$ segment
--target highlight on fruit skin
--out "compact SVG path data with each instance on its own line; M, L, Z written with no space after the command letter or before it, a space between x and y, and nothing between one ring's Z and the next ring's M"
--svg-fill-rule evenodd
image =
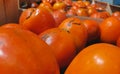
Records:
M0 73L3 74L60 74L59 69L59 67L55 57L52 52L51 50L50 52L50 47L45 43L41 40L39 38L37 35L27 30L20 29L16 28L17 29L9 28L0 27Z
M65 74L119 74L120 72L120 48L114 45L106 43L96 43L98 44L94 44L89 46L85 48L76 56L68 67L65 72Z
M38 7L40 8L36 8L27 19L26 18L22 24L19 25L21 25L23 29L29 30L37 34L38 34L44 31L44 30L48 30L47 29L55 27L55 21L51 13L48 9L43 7ZM27 14L29 13L24 13ZM21 17L22 19L22 14Z
M41 39L53 49L50 49L54 52L53 53L55 56L60 67L60 69L65 68L69 65L72 60L76 55L76 47L73 39L70 33L69 32L62 29L56 28L51 28L53 29L49 29L45 31L38 35L40 39Z
M80 18L74 17L70 17L66 19L59 25L59 28L67 31L70 32L71 36L72 35L74 41L77 48L77 52L81 51L85 46L87 41L87 38L88 36L86 27L82 24L82 20L78 19Z
M120 20L118 18L114 17L110 17L104 20L103 21L100 25L100 34L101 32L100 38L101 42L109 43L116 44L116 42L120 34Z

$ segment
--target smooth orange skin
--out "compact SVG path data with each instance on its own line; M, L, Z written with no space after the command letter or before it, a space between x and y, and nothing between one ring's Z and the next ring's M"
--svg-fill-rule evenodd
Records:
M117 12L112 13L112 16L120 16L120 11L115 11Z
M105 19L109 17L110 17L110 16L109 12L103 11L105 12L98 12L94 13L91 15L90 16L90 17L95 18Z
M72 6L76 6L78 8L85 8L86 6L84 2L82 1L76 1L72 3Z
M78 52L83 48L84 48L85 45L87 41L87 30L83 24L82 26L82 22L79 18L73 17L69 18L68 18L62 22L59 26L60 29L63 29L70 32L71 36L72 35L75 42L77 48L77 52Z
M100 39L103 43L104 42L116 44L116 42L120 34L120 20L114 17L110 17L106 19L100 24L100 33L101 31Z
M0 27L7 28L21 28L22 29L20 25L15 23L7 23L9 24L5 24L1 26Z
M90 2L88 1L83 1L83 3L87 6L91 5L90 4Z
M44 2L40 3L41 4L37 7L40 8L38 7L43 7L47 8L50 12L53 12L53 8L51 4L47 2L42 3Z
M8 28L0 28L0 73L3 74L60 74L59 72L59 68L56 60L53 54L50 50L50 47L47 45L41 40L40 40L38 36L29 31L20 29L16 28L18 29Z
M43 3L46 3L47 2L53 5L56 1L57 0L42 0Z
M94 8L88 8L88 13L90 17L92 14L99 12Z
M25 10L24 10L21 14L19 18L19 24L23 24L23 22L29 18L33 12L34 12L35 8L29 8Z
M39 37L44 41L51 47L53 52L54 52L55 55L59 65L61 69L64 68L66 68L75 56L76 54L76 50L74 42L70 34L67 32L58 28L52 28L54 29L49 29L40 34Z
M46 8L40 7L38 8L34 11L30 17L31 18L29 18L22 24L21 25L23 28L24 29L30 30L31 31L37 34L38 34L44 31L44 30L48 30L47 29L55 27L55 21L52 15Z
M66 4L62 1L58 1L59 2L55 2L53 5L53 9L55 10L64 9L66 8Z
M66 13L64 10L55 10L57 11L53 11L53 16L55 20L56 24L56 28L57 27L67 18Z
M71 1L73 0L56 0L56 2L62 2L66 4L64 5L71 6L73 2Z
M113 13L112 16L113 16L119 19L120 21L120 11L117 11Z
M90 42L94 40L95 40L99 39L100 35L100 30L98 22L97 22L94 20L84 20L83 23L84 24L86 28L88 33L88 37L87 41Z
M77 9L76 15L77 14L79 16L89 16L88 11L86 8L81 8Z
M63 0L66 5L68 6L72 6L73 1L71 0Z
M95 44L87 47L76 56L68 67L65 72L65 74L120 74L120 58L119 60L120 56L120 48L111 44L103 43L97 43L99 44Z

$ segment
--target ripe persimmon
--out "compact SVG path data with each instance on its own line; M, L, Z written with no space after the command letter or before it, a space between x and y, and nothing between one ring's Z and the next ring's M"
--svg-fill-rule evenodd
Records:
M51 28L53 29L49 29L43 32L39 35L40 39L41 39L47 43L52 49L52 51L53 51L55 55L57 60L60 67L61 68L66 68L75 56L76 54L76 50L74 42L71 36L71 34L64 30L57 28Z
M105 19L111 16L109 12L105 11L101 12L97 12L90 15L90 17L94 18Z
M44 2L40 3L41 4L37 7L39 8L40 7L44 7L50 11L51 12L53 12L53 8L51 4L48 2Z
M75 17L71 17L66 19L59 25L59 28L63 29L70 32L71 36L72 35L75 42L76 46L78 50L76 51L79 52L83 47L84 49L85 44L86 46L87 38L87 30L84 25L83 25L81 20L79 18Z
M3 74L60 74L59 71L59 67L57 63L56 59L52 52L51 50L50 52L50 48L46 43L45 44L42 40L41 41L37 35L27 30L19 29L20 28L15 29L9 28L5 28L1 27L0 30L0 73Z
M19 18L19 24L23 24L24 21L28 19L35 10L35 8L29 8L25 10L24 10L21 14Z
M97 22L94 20L84 20L83 23L84 24L86 28L88 33L88 37L87 41L90 42L94 41L99 39L100 35L100 30L98 22Z
M103 21L100 25L100 33L101 31L100 39L103 43L104 42L116 44L116 42L120 34L120 20L115 17L110 17L104 20Z
M55 20L56 24L56 27L58 27L62 22L64 20L67 18L66 13L64 10L60 9L61 10L57 10L53 11L53 16Z
M120 11L115 11L117 12L112 13L112 16L120 16Z
M120 20L120 11L117 11L113 13L112 16L114 16Z
M47 29L55 27L55 21L53 17L51 12L48 11L50 10L48 10L44 7L38 7L40 8L36 8L36 10L32 13L30 17L24 21L25 22L21 24L22 28L25 29L29 30L37 34L41 33L42 32Z
M80 52L73 60L66 70L64 74L119 74L120 72L120 48L114 45L105 43L97 43L99 44L94 44L87 47Z

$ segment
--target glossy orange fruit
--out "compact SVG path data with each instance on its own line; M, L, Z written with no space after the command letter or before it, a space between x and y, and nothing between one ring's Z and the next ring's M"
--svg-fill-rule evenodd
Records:
M117 12L112 13L112 16L120 16L120 11L115 11Z
M49 12L46 8L42 7L40 7L36 9L27 20L26 19L22 25L21 23L22 28L25 29L29 30L37 34L41 33L42 32L47 29L55 27L55 21L51 13L52 12Z
M110 17L110 13L105 11L104 12L100 12L94 13L91 15L89 16L93 18L98 18L105 19L109 17Z
M0 73L3 74L60 74L59 71L59 67L56 60L54 55L53 54L50 50L50 47L45 43L41 40L40 40L38 36L31 32L26 30L18 29L20 28L15 29L11 28L0 28Z
M100 24L100 31L101 33L100 38L102 42L104 42L116 44L116 42L120 34L120 20L114 17L110 17L106 19Z
M37 7L39 8L40 7L44 7L50 11L51 13L53 10L53 9L52 5L48 2L44 2L40 3L41 4Z
M120 72L120 48L111 44L103 43L97 43L99 44L95 44L87 47L76 56L68 67L65 72L65 74L119 74Z
M85 8L86 6L86 4L82 1L74 1L72 4L72 6L76 6L78 8Z
M54 29L49 29L40 34L39 37L44 41L51 47L53 52L54 52L55 55L57 60L60 67L61 68L66 68L72 60L76 54L76 50L74 42L70 34L70 33L67 32L67 31L57 28L52 28Z
M113 13L112 16L114 16L120 20L120 11L117 11Z
M53 5L56 1L57 0L42 0L43 3L46 3L47 2Z
M32 14L35 10L35 8L29 8L25 10L21 13L21 14L19 18L19 24L23 24L25 20L27 20Z
M89 16L88 11L86 8L81 8L77 9L76 15L77 14L79 16Z
M92 14L99 12L94 8L88 8L88 13L90 17Z
M54 17L56 23L56 27L57 27L67 18L66 13L64 10L61 9L59 10L52 11L54 12L52 13Z
M70 32L71 36L72 35L75 42L76 46L78 49L77 51L79 52L82 48L84 48L85 45L87 41L87 30L84 25L83 25L81 20L79 18L75 17L71 17L69 18L68 18L62 22L59 26L60 29L63 29L69 32Z
M84 20L83 23L84 24L86 28L88 33L88 37L87 41L89 42L99 39L100 35L100 30L98 22L97 22L94 20Z
M62 1L58 1L59 2L55 2L53 5L53 9L55 10L64 9L66 8L66 4Z

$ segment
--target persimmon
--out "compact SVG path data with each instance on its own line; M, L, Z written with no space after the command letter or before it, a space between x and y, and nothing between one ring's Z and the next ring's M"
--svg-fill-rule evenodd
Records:
M63 0L66 5L68 6L72 6L73 1L71 0Z
M39 8L40 7L44 7L50 11L51 12L53 12L53 8L51 4L47 2L44 2L40 3L41 4L37 7Z
M114 16L120 20L120 11L117 11L113 13L112 16Z
M56 27L58 27L61 23L61 22L67 18L66 13L63 9L59 9L61 10L52 11L54 12L52 13L56 23Z
M76 6L78 8L85 8L86 6L84 2L82 1L76 1L72 3L72 6Z
M101 12L98 12L94 13L91 15L90 16L90 17L95 18L105 19L111 16L109 12L105 11Z
M88 11L86 8L81 8L77 9L76 15L77 14L79 16L89 16Z
M51 12L49 12L46 8L42 7L38 7L40 8L36 8L36 10L32 13L30 17L24 21L25 22L21 24L22 28L25 29L29 30L37 34L41 33L42 32L47 29L55 27L55 21L53 17Z
M55 0L42 0L43 3L46 3L47 2L51 4L52 5L57 1Z
M80 52L73 60L66 70L64 74L119 74L120 72L120 48L114 45L105 43L97 43L99 44L94 44L90 46L87 47Z
M83 1L83 3L87 6L91 5L90 4L90 1Z
M18 28L15 29L11 28L5 28L1 27L0 30L0 73L3 74L60 74L59 71L59 67L57 63L56 59L52 52L51 50L50 52L50 47L45 43L41 40L39 38L37 35L27 30L23 30Z
M104 42L116 44L116 40L117 40L120 34L120 29L119 31L120 27L120 20L114 17L110 17L104 20L103 21L100 25L100 31L101 33L100 38L102 42Z
M115 11L117 12L112 13L112 16L120 16L120 11Z
M19 18L19 24L23 24L24 21L28 19L35 10L35 8L29 8L25 10L24 10L21 14Z
M94 41L99 39L100 35L100 30L98 22L97 22L94 20L84 20L83 23L84 24L86 28L88 33L88 37L87 41L90 42Z
M92 14L99 12L94 8L88 8L88 13L90 17Z
M62 22L59 26L59 28L63 29L70 32L71 36L72 35L75 42L77 48L78 48L77 52L78 52L83 48L84 48L85 45L87 41L87 30L84 25L83 25L81 20L79 18L75 17L72 17L68 18Z
M62 1L58 1L59 2L55 2L53 5L53 9L55 10L64 9L66 8L66 4Z
M55 55L59 65L61 69L64 68L66 68L75 56L76 54L76 50L74 42L71 36L71 34L64 30L57 28L51 28L53 29L49 29L45 31L39 35L40 39L41 39L47 43L52 49L52 51L53 51Z

